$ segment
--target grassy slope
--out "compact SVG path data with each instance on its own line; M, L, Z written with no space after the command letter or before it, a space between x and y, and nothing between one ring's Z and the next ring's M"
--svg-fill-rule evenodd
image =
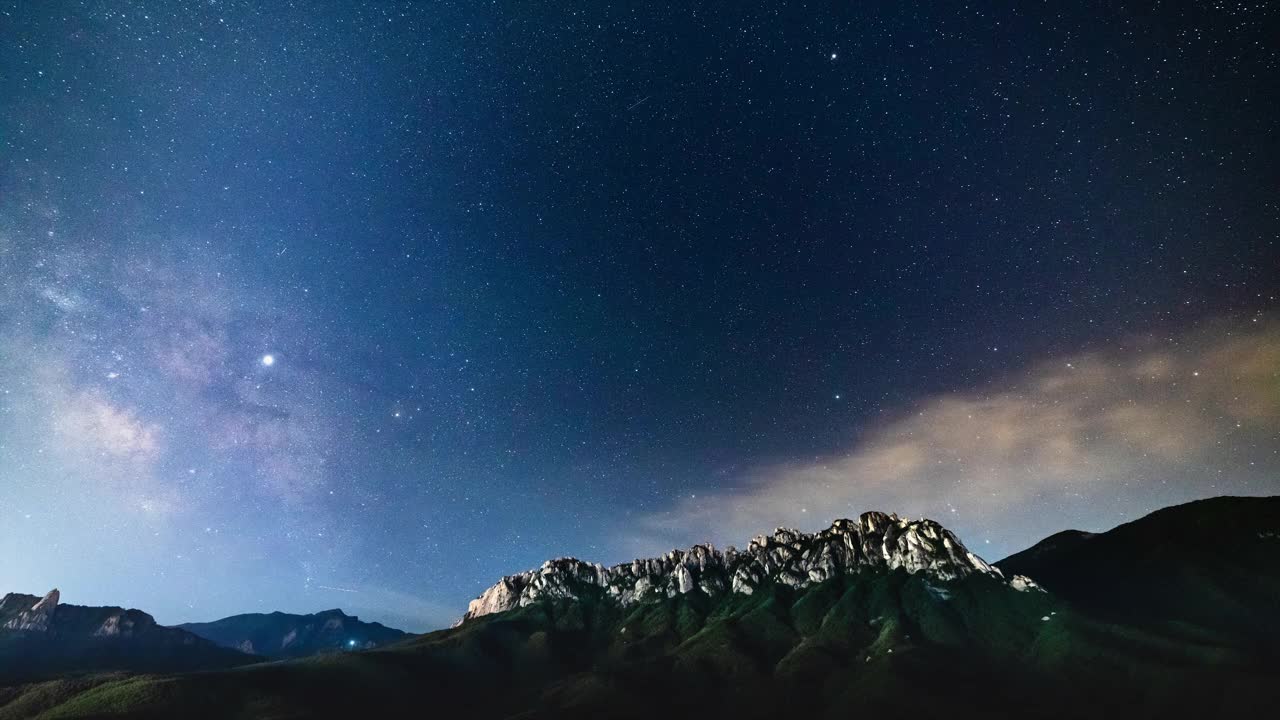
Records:
M102 672L178 672L226 668L257 662L260 658L217 646L192 636L189 644L178 638L164 636L160 633L145 632L134 638L64 637L50 639L26 634L0 632L0 686Z

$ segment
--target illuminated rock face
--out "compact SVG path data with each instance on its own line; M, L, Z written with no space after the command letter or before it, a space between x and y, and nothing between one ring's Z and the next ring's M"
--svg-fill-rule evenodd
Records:
M101 638L121 637L130 638L137 633L158 634L175 634L170 629L158 626L150 615L139 610L114 607L89 607L74 605L60 605L60 591L54 588L41 598L19 593L6 594L0 602L0 629L6 630L55 636L59 639L96 637ZM180 642L188 642L193 639L182 633L176 633Z
M765 582L779 583L798 588L862 570L902 570L948 581L979 572L1003 580L1003 573L966 549L955 535L931 519L905 520L895 515L868 511L855 520L840 519L824 530L811 534L784 528L753 538L745 550L739 551L731 547L722 552L702 544L686 550L674 550L659 558L641 559L608 568L572 558L549 559L541 568L505 577L470 603L464 620L525 606L543 599L574 599L584 587L604 588L606 595L622 605L699 591L712 596L727 592L750 594ZM1017 576L1008 581L1018 590L1039 590L1029 579Z
M23 593L9 593L0 598L0 685L45 679L72 673L124 671L133 672L178 672L224 668L255 662L260 658L219 647L184 630L158 625L152 616L140 610L110 606L102 607L62 604L59 591L54 589L42 597Z
M25 610L20 610L3 623L3 628L10 630L41 632L47 632L51 620L60 598L60 592L55 588ZM35 596L12 593L5 596L0 603L0 612L11 609L15 606L27 605Z

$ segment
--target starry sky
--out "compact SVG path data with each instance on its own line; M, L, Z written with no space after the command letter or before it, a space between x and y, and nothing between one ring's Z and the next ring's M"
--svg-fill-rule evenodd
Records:
M307 613L335 606L414 631L447 625L496 578L565 554L611 563L703 541L735 545L781 524L811 530L870 508L937 518L992 561L1065 527L1101 530L1167 504L1213 495L1280 493L1280 58L1275 4L1238 2L1123 8L1113 3L789 3L0 1L0 592L62 590L66 602L142 607L167 624L270 609Z

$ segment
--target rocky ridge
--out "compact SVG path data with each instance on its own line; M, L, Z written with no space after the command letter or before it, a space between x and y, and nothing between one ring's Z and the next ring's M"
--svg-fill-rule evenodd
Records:
M40 599L35 596L16 593L8 593L0 601L0 618L6 618L1 626L7 630L46 632L53 614L60 599L60 591L55 588Z
M7 593L0 601L0 630L16 632L29 636L47 636L53 638L128 638L145 635L151 638L163 637L167 642L188 645L200 642L195 636L158 625L152 616L140 610L115 607L95 607L60 604L60 591L54 588L42 597L21 593Z
M117 607L99 607L62 604L59 591L54 589L42 597L23 593L9 593L0 598L0 684L38 680L72 673L122 671L144 672L213 669L245 664L259 660L253 656L219 647L186 631L158 625L152 616L140 610Z
M856 520L838 519L827 529L811 534L785 528L753 538L744 551L731 546L722 552L709 545L697 545L687 550L674 550L658 558L643 559L608 567L571 558L549 560L539 568L503 578L470 603L462 621L522 607L544 599L577 599L585 588L598 588L621 606L699 591L712 597L726 593L751 594L766 581L798 588L819 583L836 576L866 570L904 570L910 574L923 573L942 582L980 573L1004 580L1004 573L968 550L955 535L931 519L908 520L880 512L866 512ZM1016 590L1040 590L1033 581L1019 574L1005 580Z

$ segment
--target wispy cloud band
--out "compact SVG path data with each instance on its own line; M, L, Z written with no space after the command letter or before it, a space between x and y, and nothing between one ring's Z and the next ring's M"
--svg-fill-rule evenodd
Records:
M813 526L870 508L930 515L995 544L987 552L999 556L1066 524L1106 525L1123 519L1106 501L1117 495L1148 498L1155 504L1229 492L1280 493L1280 328L1255 318L1243 323L1223 323L1182 337L1134 339L1122 347L1055 358L985 390L928 397L843 452L815 461L777 463L745 473L730 489L702 492L644 520L632 544L647 548L705 539L734 540L779 525Z

